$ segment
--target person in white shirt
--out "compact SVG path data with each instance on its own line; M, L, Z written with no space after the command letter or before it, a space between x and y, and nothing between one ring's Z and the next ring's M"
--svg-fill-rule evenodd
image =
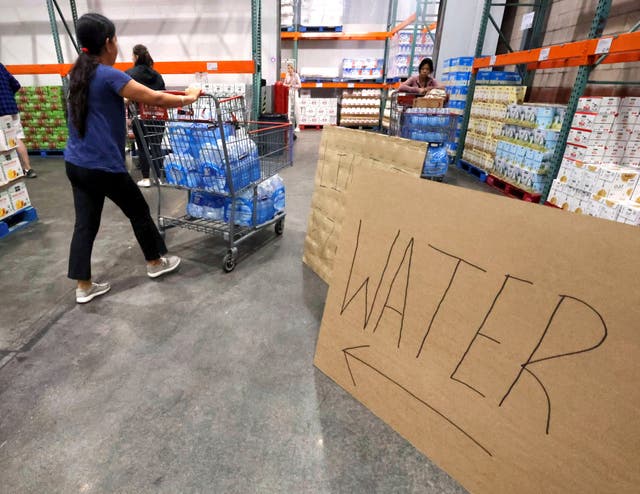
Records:
M300 130L297 124L296 111L295 112L296 104L297 90L301 88L301 81L299 75L295 71L293 64L287 64L287 73L283 85L289 89L289 120L292 125L295 125L295 131L297 132Z

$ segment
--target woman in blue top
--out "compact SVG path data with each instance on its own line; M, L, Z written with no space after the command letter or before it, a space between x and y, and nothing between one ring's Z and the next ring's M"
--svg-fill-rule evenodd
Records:
M77 21L76 36L83 49L70 72L69 99L69 137L65 151L66 171L72 186L76 218L70 253L68 277L77 281L76 298L77 303L86 303L110 290L109 283L92 283L91 264L91 252L99 227L105 198L111 199L129 219L146 260L148 276L154 278L173 271L180 265L180 257L166 255L167 249L150 214L148 204L127 171L125 164L125 150L126 128L124 98L145 104L169 108L192 104L199 97L199 89L188 88L185 96L172 95L152 90L132 80L130 76L113 68L118 52L115 25L104 16L92 13L84 15Z

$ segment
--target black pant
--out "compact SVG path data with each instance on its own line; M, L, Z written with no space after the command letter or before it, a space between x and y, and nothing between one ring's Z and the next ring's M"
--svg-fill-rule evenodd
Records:
M156 172L156 176L159 177L162 169L162 161L163 157L162 144L165 125L165 122L160 120L139 120L140 124L147 139L143 139L135 122L132 127L138 150L138 159L143 178L150 178L150 166L153 165ZM148 161L146 152L144 150L146 146L151 157L152 163Z
M91 254L95 238L99 229L105 196L111 199L129 219L133 228L135 235L147 261L154 260L167 253L167 248L150 214L149 207L139 189L128 173L113 173L80 167L66 161L66 172L72 186L76 218L70 252L68 277L75 280L91 280Z

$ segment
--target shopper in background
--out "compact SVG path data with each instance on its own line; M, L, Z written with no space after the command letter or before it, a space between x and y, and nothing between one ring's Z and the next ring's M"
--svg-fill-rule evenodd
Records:
M133 47L133 57L134 67L125 71L135 81L151 89L161 91L165 90L165 83L161 75L153 69L154 62L147 48L143 45L139 44ZM142 150L145 145L142 137L138 131L138 127L134 125L133 130L138 150L138 158L143 179L137 182L137 186L146 187L151 187L150 176L150 168L151 164L147 159L146 155ZM148 139L151 158L157 162L162 156L161 145L163 136L163 132L154 130L163 128L164 122L152 120L148 124L153 125L154 131L152 136ZM137 105L133 104L132 110L137 114ZM144 122L141 120L141 126L144 133Z
M433 61L429 58L424 58L419 65L419 74L410 77L401 85L397 91L411 93L419 95L426 95L431 89L438 88L443 88L443 86L430 75L434 72Z
M110 20L99 14L84 14L77 22L76 36L82 50L70 72L69 99L69 137L65 151L66 172L72 186L76 218L71 244L68 276L77 281L76 298L77 303L86 303L110 290L109 283L92 283L91 254L95 238L98 232L105 198L111 199L129 219L147 263L147 275L153 279L176 270L180 263L180 258L166 255L167 248L150 214L149 208L140 190L127 172L125 161L126 128L124 98L149 105L171 108L192 104L199 97L200 89L188 88L184 97L152 90L132 80L130 76L112 67L117 57L118 49L115 27Z
M298 90L302 87L301 81L292 64L287 64L287 73L283 85L289 89L289 119L291 124L295 126L296 133L300 130L298 126L296 112L296 101Z
M4 65L0 62L0 116L11 115L13 120L13 125L17 130L17 142L18 140L17 150L25 176L29 178L36 178L37 174L31 167L27 149L23 141L25 135L20 121L20 117L15 97L15 95L21 87L20 83L10 74Z

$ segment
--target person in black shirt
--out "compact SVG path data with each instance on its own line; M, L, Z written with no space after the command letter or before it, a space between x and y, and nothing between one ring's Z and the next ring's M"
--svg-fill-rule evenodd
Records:
M146 46L139 44L133 47L133 58L134 66L125 72L137 82L153 90L165 90L165 83L161 75L153 69L154 62ZM136 184L141 187L150 187L151 183L150 178L150 169L151 163L149 163L144 152L144 142L135 125L133 129L137 147L140 166L143 178ZM153 127L152 135L147 138L147 142L152 160L157 163L162 157L161 145L163 132L157 132L158 128L165 123L161 121L148 121ZM156 171L159 172L160 167L156 167ZM137 108L134 104L134 109L137 113ZM144 130L144 122L141 122L143 127Z

